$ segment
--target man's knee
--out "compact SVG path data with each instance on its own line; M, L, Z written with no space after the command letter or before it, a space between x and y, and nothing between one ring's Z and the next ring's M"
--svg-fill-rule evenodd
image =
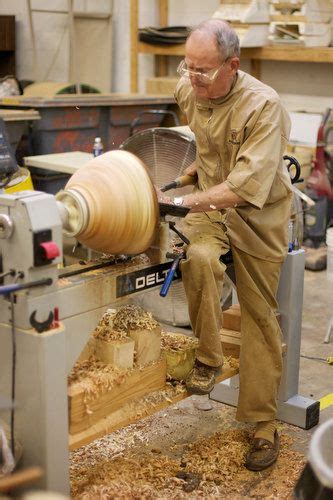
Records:
M191 267L194 266L197 268L210 268L219 272L223 271L223 265L221 265L219 259L220 255L213 249L208 246L200 244L191 244L187 249L186 254L187 258L187 262Z

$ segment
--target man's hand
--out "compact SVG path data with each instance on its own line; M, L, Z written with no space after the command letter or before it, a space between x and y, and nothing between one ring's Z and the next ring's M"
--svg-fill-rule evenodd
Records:
M197 166L195 162L194 162L184 170L183 174L184 174L192 176L196 176L197 174Z
M161 203L173 204L173 199L168 196L166 196L164 192L161 191L159 187L155 186L154 185L157 196L158 202Z

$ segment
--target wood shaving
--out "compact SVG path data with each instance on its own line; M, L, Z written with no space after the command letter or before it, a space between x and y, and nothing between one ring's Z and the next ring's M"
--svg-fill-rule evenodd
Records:
M182 351L187 349L194 348L198 346L198 341L196 338L185 335L168 332L162 332L161 337L161 346L162 350Z
M231 356L224 356L223 361L224 362L224 366L229 364L230 368L239 369L239 359Z
M132 500L162 498L180 499L187 498L195 499L200 498L210 499L221 498L292 498L293 489L306 460L303 455L291 449L292 439L286 435L281 435L281 449L280 456L276 465L260 473L249 472L244 466L244 457L249 448L250 434L244 429L227 429L189 444L183 456L174 458L162 454L161 450L142 451L124 450L113 457L101 457L91 463L89 452L87 461L84 456L84 448L72 454L71 464L72 498L83 500L104 499L128 499ZM201 478L198 487L190 495L185 492L185 481L180 478L187 475Z
M119 342L126 342L128 337L127 336L127 331L123 330L116 329L113 324L114 319L117 313L105 313L102 317L98 324L93 333L93 337L97 339L108 343L116 341Z
M128 373L128 370L124 370L112 365L103 363L94 356L90 356L87 360L82 361L75 364L68 377L69 386L79 383L87 396L96 394L98 390L105 389L109 389L116 385L119 385L124 382Z
M159 326L158 322L153 318L151 313L145 311L140 307L136 305L127 305L120 307L112 318L114 330L121 332L126 332L126 333L130 330L143 329L148 330L152 330Z

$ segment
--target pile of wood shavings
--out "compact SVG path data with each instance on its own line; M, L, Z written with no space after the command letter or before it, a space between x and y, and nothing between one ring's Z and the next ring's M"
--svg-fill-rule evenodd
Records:
M115 314L112 319L113 325L114 330L122 332L128 332L129 330L142 329L151 330L155 329L158 325L157 321L153 318L151 313L145 311L140 307L136 305L127 305L119 308Z
M277 464L273 467L260 473L254 473L246 470L243 464L245 454L249 448L249 435L247 431L238 429L228 429L190 444L182 458L175 459L159 454L159 455L127 451L113 459L101 460L92 467L82 459L71 465L72 489L73 497L82 500L103 499L129 499L134 500L144 498L150 499L157 498L216 498L220 497L233 498L291 498L294 486L305 463L304 456L290 449L292 442L290 437L283 435L281 439L281 452ZM184 492L184 481L175 477L180 470L196 475L201 480L199 485L190 495Z
M114 328L113 321L115 317L116 313L105 313L102 317L98 324L93 333L93 337L97 339L107 343L116 341L119 342L126 342L127 338L127 332L125 331Z
M97 389L109 389L115 385L119 385L125 381L128 371L99 361L95 356L91 356L86 360L82 361L75 364L68 377L68 381L69 385L80 382L86 394L95 394Z
M239 359L231 356L224 356L223 360L224 362L224 366L227 365L231 368L239 369Z
M169 332L162 332L161 339L161 348L165 350L180 351L188 349L198 347L198 339L185 335L181 334L177 334Z

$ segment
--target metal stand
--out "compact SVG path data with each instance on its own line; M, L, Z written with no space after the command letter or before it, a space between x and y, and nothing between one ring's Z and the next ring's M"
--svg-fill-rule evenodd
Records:
M284 341L287 345L287 351L284 358L284 367L280 386L278 412L277 417L283 421L308 430L319 422L319 402L312 399L303 397L298 394L300 349L304 275L305 254L303 250L289 252L282 268L277 298L281 315L281 324ZM210 398L229 405L237 406L239 390L239 377L237 376L216 385L210 395Z

